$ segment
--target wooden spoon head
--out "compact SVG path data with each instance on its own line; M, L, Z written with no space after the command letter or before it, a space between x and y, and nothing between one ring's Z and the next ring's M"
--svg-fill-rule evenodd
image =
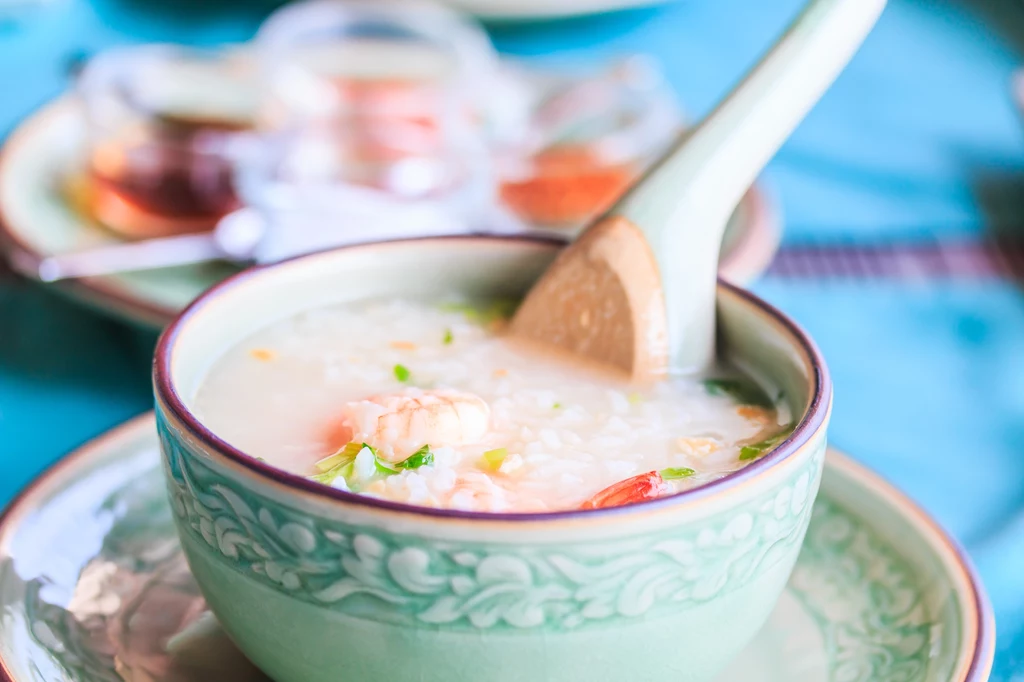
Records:
M648 381L666 375L668 368L667 314L657 262L642 232L626 218L610 217L592 226L560 255L531 290L513 318L510 329L513 336L556 347L580 357L623 370L635 381Z

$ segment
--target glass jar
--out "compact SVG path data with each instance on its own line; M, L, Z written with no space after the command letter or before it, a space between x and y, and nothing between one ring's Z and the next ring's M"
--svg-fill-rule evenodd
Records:
M273 152L277 176L295 182L338 181L376 188L400 197L413 198L448 193L486 169L489 137L499 137L525 119L525 105L517 116L514 106L505 106L497 115L490 93L500 90L495 79L500 70L498 57L482 28L452 11L430 3L316 0L289 6L270 16L254 40L261 55L268 87L261 111L261 126L276 133L279 142Z
M84 174L75 181L77 204L99 222L124 237L143 238L205 231L213 228L219 219L240 205L234 189L233 141L253 128L257 100L256 71L252 62L242 53L215 53L174 46L151 45L110 50L91 60L80 75L76 88L85 109L87 147Z
M483 29L451 10L430 3L316 0L287 6L270 16L253 40L266 86L257 122L263 142L240 167L240 193L264 218L265 234L257 259L267 260L356 241L483 231L504 216L495 217L497 189L490 149L496 140L521 134L528 110L524 98L504 81L497 55Z
M656 63L644 56L633 56L597 75L577 76L530 75L538 93L530 119L530 135L519 149L501 159L501 200L516 216L538 229L566 235L584 225L613 204L636 179L662 153L681 131L684 118Z

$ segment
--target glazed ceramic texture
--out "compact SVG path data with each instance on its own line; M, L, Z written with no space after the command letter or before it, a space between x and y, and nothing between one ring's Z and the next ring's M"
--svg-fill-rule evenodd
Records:
M204 429L186 407L205 369L221 352L254 329L309 308L363 298L404 293L427 297L454 290L484 296L521 295L557 252L557 244L525 239L449 238L350 247L244 273L201 298L162 338L156 364L158 427L175 522L193 573L227 633L258 666L280 682L354 679L467 681L541 679L710 680L739 652L765 621L789 576L807 526L823 463L831 387L818 354L799 331L752 297L723 285L720 294L720 333L725 357L756 369L783 390L801 424L782 448L728 478L680 496L615 510L528 515L488 515L418 508L354 495L316 485L245 456Z
M277 680L334 680L342 669L356 680L500 680L541 679L590 680L607 678L709 680L741 649L763 623L787 579L806 530L824 454L822 437L792 456L797 461L786 476L721 511L707 515L666 512L679 522L668 526L643 520L643 513L621 514L621 523L604 523L609 536L578 541L572 523L558 522L535 540L506 540L483 522L477 538L456 540L432 532L430 523L395 531L387 519L347 520L346 515L312 511L291 498L296 492L264 490L205 460L205 454L182 445L189 440L172 426L160 424L161 441L176 525L192 570L227 631L252 660ZM635 653L649 649L659 655L638 658Z
M764 571L786 561L797 550L808 522L811 493L821 469L822 443L787 480L727 514L711 516L700 523L611 542L509 547L500 543L450 543L419 535L398 535L370 526L314 519L278 500L235 485L182 446L163 422L158 428L167 461L172 503L178 525L193 547L229 564L237 573L287 596L346 615L405 626L442 625L451 630L568 632L603 627L619 619L668 617L749 585Z
M208 611L182 554L167 497L153 416L146 414L76 452L38 480L0 519L0 676L4 682L211 682L264 682L268 679L243 658ZM991 662L991 612L969 568L946 537L910 503L873 475L830 451L804 544L789 583L767 623L732 665L717 678L720 682L864 682L895 679L907 682L981 682Z
M817 622L836 661L834 679L852 682L883 680L918 679L928 670L933 625L912 569L902 557L868 528L831 501L819 501L814 510L812 531L808 534L802 551L818 571L795 570L791 582L793 593ZM872 576L874 585L858 608L850 608L865 576ZM830 592L836 596L836 603L819 602L822 592Z

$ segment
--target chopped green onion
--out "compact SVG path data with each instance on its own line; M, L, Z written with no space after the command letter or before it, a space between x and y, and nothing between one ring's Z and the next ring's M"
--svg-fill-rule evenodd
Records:
M389 476L397 474L403 469L410 470L414 470L424 466L431 466L434 462L434 454L430 449L429 445L424 445L410 456L401 462L393 463L388 462L380 458L376 451L373 451L375 461L375 465L377 472L385 476Z
M447 312L458 312L469 318L474 315L478 314L478 309L468 303L456 302L447 302L440 305L440 310Z
M757 442L746 445L741 448L739 458L742 461L747 461L759 458L785 440L792 434L795 427L791 424L786 426L783 430L774 435Z
M494 299L488 306L485 313L488 321L493 321L501 319L510 319L518 307L519 301L515 299Z
M449 328L445 330L443 341L443 345L451 345L454 339L452 330Z
M718 396L724 395L730 397L735 401L741 404L758 406L768 408L773 406L770 399L761 388L752 382L738 379L724 378L707 379L703 383L704 387L708 394Z
M459 312L469 321L484 325L497 321L510 318L518 306L518 300L498 298L485 302L468 303L460 302L445 303L440 306L443 311L450 312Z
M380 457L377 449L363 441L355 451L357 456L363 449L368 450L373 457L376 470L385 475L392 475L398 473L397 469L394 469L392 465ZM351 443L345 448L352 448L356 443ZM352 461L354 464L355 458Z
M327 471L342 463L354 460L358 454L363 449L364 444L354 442L350 442L335 453L327 457L316 462L314 466L321 472Z
M491 469L496 470L501 466L508 454L507 448L502 447L486 451L483 453L482 458L485 464Z
M693 476L696 472L694 469L682 467L665 468L659 472L663 480L674 480L686 478Z
M632 405L636 405L643 402L643 396L638 393L634 392L635 393L630 393L627 397L628 402Z
M434 455L427 443L408 458L394 465L400 469L404 469L413 470L423 466L431 466L434 462Z
M411 373L408 368L401 364L396 364L393 369L394 375L398 381L405 383L409 380Z
M354 460L338 465L321 473L315 474L310 477L313 480L325 485L331 485L339 476L347 480L352 473L354 464Z
M386 461L375 456L375 466L378 473L388 476L399 473L398 469Z
M562 408L562 404L559 402L555 402L552 406L553 409L560 409Z
M315 467L319 473L315 474L309 478L328 486L341 475L347 479L352 473L355 459L363 449L367 449L375 455L374 448L364 443L350 442L337 452L315 463Z

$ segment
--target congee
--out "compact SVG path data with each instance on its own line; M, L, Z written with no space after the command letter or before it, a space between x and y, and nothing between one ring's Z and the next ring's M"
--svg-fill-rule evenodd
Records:
M491 512L532 512L616 506L676 493L714 481L760 458L790 435L793 416L778 391L728 366L703 376L672 377L649 385L633 385L621 377L510 339L501 333L513 306L507 302L425 301L402 299L366 301L309 311L268 326L233 347L215 362L196 394L195 413L206 426L237 449L277 467L338 489L413 505Z

